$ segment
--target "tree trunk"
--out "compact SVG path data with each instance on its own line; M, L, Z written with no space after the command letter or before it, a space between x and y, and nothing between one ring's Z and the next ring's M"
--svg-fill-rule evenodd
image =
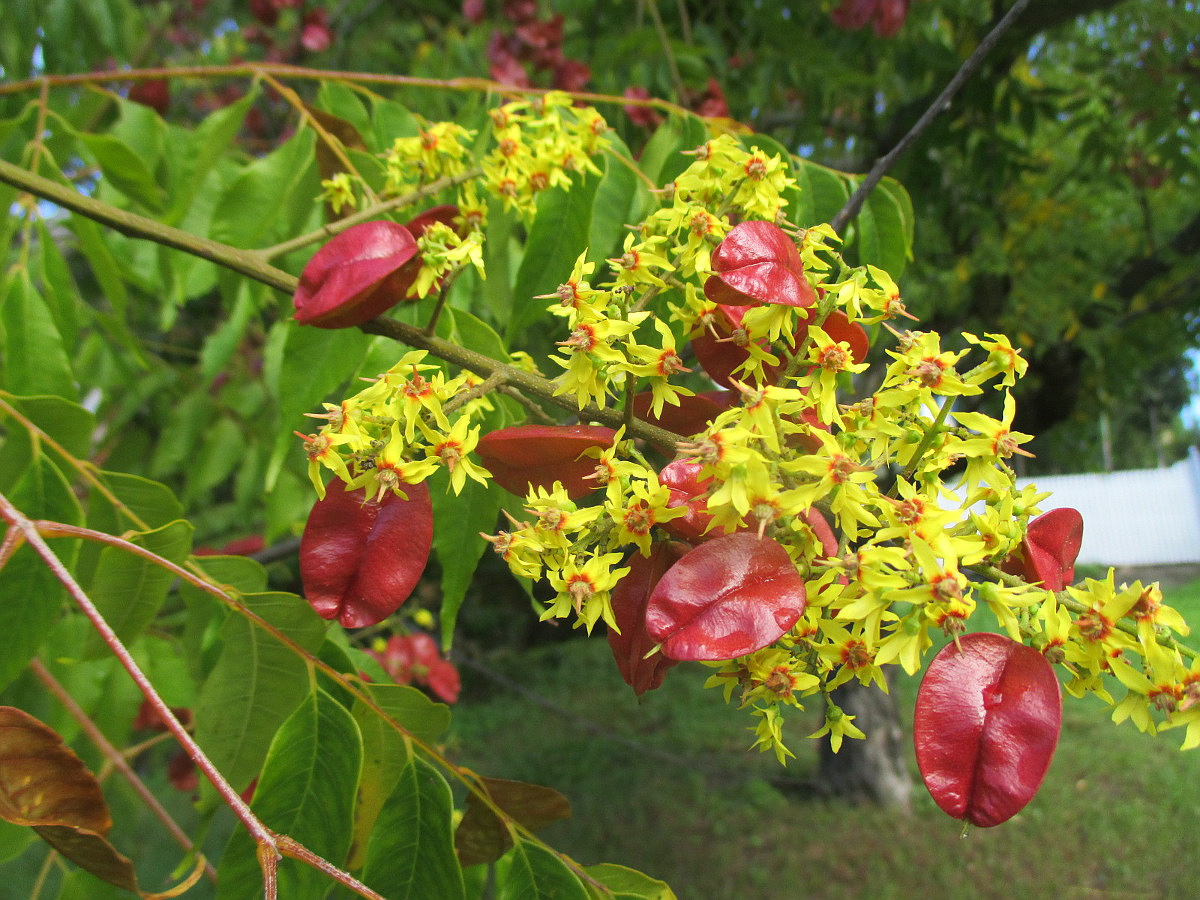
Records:
M859 801L868 801L907 812L910 808L910 791L912 780L907 764L906 733L902 727L893 693L885 694L876 687L865 687L854 681L837 688L832 699L846 714L854 716L854 724L867 734L865 740L845 739L838 754L833 753L826 739L820 746L820 768L817 778L817 789L828 796Z

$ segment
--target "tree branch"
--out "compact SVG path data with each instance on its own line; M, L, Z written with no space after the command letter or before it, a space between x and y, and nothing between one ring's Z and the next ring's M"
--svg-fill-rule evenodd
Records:
M870 193L897 161L930 126L937 116L949 108L952 98L978 69L989 52L1032 0L1018 0L991 30L913 126L890 151L878 160L843 207L833 218L830 224L840 234L847 224L857 216Z
M118 208L82 194L71 188L26 170L5 160L0 160L0 181L84 216L130 237L147 239L210 261L287 293L295 292L297 281L296 277L269 265L257 252L243 250L161 223L149 218Z
M294 294L299 282L297 277L266 262L262 251L240 249L163 224L149 218L111 206L0 159L0 181L54 203L131 237L147 239L208 260L288 294ZM569 397L554 395L555 385L551 381L423 332L419 329L391 319L380 317L361 326L363 331L388 337L430 353L485 377L501 372L506 383L520 388L544 401L574 412L585 418L619 428L624 422L621 411L589 406L581 410ZM636 418L629 429L631 437L638 437L670 451L682 437Z

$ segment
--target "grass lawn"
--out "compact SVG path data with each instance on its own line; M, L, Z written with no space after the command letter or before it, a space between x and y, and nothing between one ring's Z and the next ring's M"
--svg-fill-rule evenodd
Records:
M816 745L803 737L817 727L816 716L793 716L791 745L798 757L782 771L771 755L748 753L750 717L724 705L719 692L700 688L705 676L698 666L680 666L639 705L616 671L605 641L601 638L547 647L489 665L559 709L551 710L470 670L463 671L468 692L456 710L452 746L460 761L488 775L532 781L556 787L571 799L575 816L544 830L547 841L584 863L619 861L669 882L682 900L843 898L1200 898L1200 752L1179 753L1182 731L1149 738L1127 724L1114 727L1102 702L1066 699L1062 739L1041 792L1019 816L994 829L973 829L961 838L961 825L939 811L922 788L910 755L915 783L912 815L796 798L773 787L772 778L809 775L816 766ZM1200 628L1200 580L1168 591L1167 599ZM910 719L918 679L906 679L899 687L903 714Z

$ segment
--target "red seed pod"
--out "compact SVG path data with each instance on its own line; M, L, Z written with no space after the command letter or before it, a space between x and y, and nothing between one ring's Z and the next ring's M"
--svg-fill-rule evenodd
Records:
M698 361L712 380L726 388L733 388L733 374L750 356L746 347L747 339L742 328L742 319L747 307L735 306L717 306L711 313L704 331L692 338L691 345ZM761 347L768 349L766 342L759 341Z
M1083 533L1083 517L1076 509L1064 507L1048 511L1030 521L1024 538L1016 550L1005 559L1001 567L1007 573L1017 575L1032 583L1041 582L1048 590L1061 591L1074 580L1074 564L1080 550Z
M404 486L407 500L387 491L379 501L367 499L365 490L346 491L337 479L330 482L325 498L315 504L307 520L300 548L301 576L307 601L322 618L339 620L343 626L357 628L376 624L395 612L411 594L422 575L432 547L433 519L429 490L425 483Z
M595 472L597 459L582 454L590 448L608 448L613 446L615 434L613 429L603 426L555 426L523 425L508 427L491 432L479 439L477 453L497 483L511 493L524 498L531 487L551 488L555 481L561 482L572 499L584 496L597 488L597 483L587 478Z
M660 686L668 669L678 662L659 653L646 657L656 644L647 634L645 621L647 604L654 589L664 573L691 549L688 545L677 542L661 542L652 545L650 557L643 557L635 550L625 562L631 570L617 584L611 594L612 608L620 633L608 629L608 642L623 678L634 690L637 697Z
M415 632L408 634L396 634L389 639L382 651L367 650L397 684L415 684L426 687L441 700L449 704L455 703L461 690L461 680L457 668L442 656L433 637L424 632Z
M806 585L783 547L770 538L759 538L755 533L736 533L715 538L700 545L670 568L658 583L649 600L646 613L646 629L651 639L662 644L662 652L670 658L680 660L726 660L751 653L768 645L790 630L806 609Z
M1037 793L1050 764L1061 729L1061 690L1050 663L1035 650L999 634L969 633L943 648L930 663L919 690L914 713L914 740L917 760L925 785L940 808L951 816L985 828L1000 824L1019 812Z
M381 314L404 298L406 287L403 266L419 254L416 241L405 226L386 221L375 221L354 226L335 236L313 256L303 270L294 298L295 318L299 323L325 328L340 328L357 326Z
M703 467L702 463L685 460L675 460L664 467L659 473L659 482L670 491L669 508L686 507L686 515L662 523L664 527L674 536L694 544L725 533L719 529L714 532L707 531L713 517L708 512L703 497L711 483L711 479L700 480L699 473Z
M801 258L793 240L774 223L754 220L740 223L732 229L713 253L711 260L714 274L707 279L704 286L705 295L715 303L733 306L755 306L769 303L808 307L816 302L817 295L805 277Z
M740 394L733 390L718 390L698 393L691 396L679 395L679 406L664 404L660 416L653 416L651 409L654 394L650 391L639 393L633 399L634 416L678 435L691 436L706 430L710 421L739 400Z

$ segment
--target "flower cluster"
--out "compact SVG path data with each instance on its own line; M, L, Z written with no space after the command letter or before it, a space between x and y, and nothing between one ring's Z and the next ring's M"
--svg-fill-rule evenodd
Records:
M796 189L787 160L744 147L728 134L704 143L602 271L581 254L566 281L544 297L563 330L552 362L562 370L542 395L572 398L580 410L617 406L683 438L666 446L641 445L623 435L575 448L565 465L595 460L594 472L569 482L515 473L525 512L488 540L516 575L546 581L555 593L541 615L627 633L623 671L639 691L662 680L641 668L643 644L674 660L705 660L717 668L710 679L755 716L756 745L785 759L784 712L821 693L825 724L815 732L835 744L864 735L829 696L850 680L887 690L884 665L916 673L936 639L962 636L984 606L1010 636L1036 648L1070 673L1069 692L1094 692L1145 731L1186 726L1185 746L1200 746L1200 664L1187 665L1170 635L1187 629L1155 589L1092 580L1060 592L1035 565L1033 580L1006 573L1025 550L1044 495L1017 484L1011 462L1031 437L1014 430L1014 386L1027 370L1019 351L1003 335L968 336L948 347L939 334L902 327L910 319L893 279L879 268L849 265L830 226L788 223L787 194ZM450 397L471 387L467 375L448 379L419 353L407 356L369 388L327 413L330 424L306 440L314 472L323 466L372 494L400 490L445 465L456 489L487 474L467 458L479 438L471 417L486 398L451 407ZM573 173L591 170L606 128L597 114L552 93L535 102L507 104L491 115L496 145L482 162L479 185L525 215L539 192L563 186ZM466 170L457 149L437 165L419 142L396 152L432 174ZM763 613L762 579L786 581L788 601ZM478 253L479 243L444 243L440 252L456 266ZM428 258L445 233L430 228L422 248ZM1118 703L1109 692L1119 684L1127 693ZM456 146L448 131L438 145ZM878 377L857 379L873 365Z
M326 494L321 470L329 469L350 488L364 488L368 497L380 497L389 492L405 498L404 486L423 482L441 467L448 472L451 489L460 494L468 478L486 483L486 473L470 456L478 441L480 426L472 421L493 407L487 398L473 396L472 391L481 381L467 372L448 379L439 366L425 362L426 351L410 351L363 390L338 404L326 404L324 413L310 415L327 423L314 434L301 434L309 462L309 476L320 498Z

